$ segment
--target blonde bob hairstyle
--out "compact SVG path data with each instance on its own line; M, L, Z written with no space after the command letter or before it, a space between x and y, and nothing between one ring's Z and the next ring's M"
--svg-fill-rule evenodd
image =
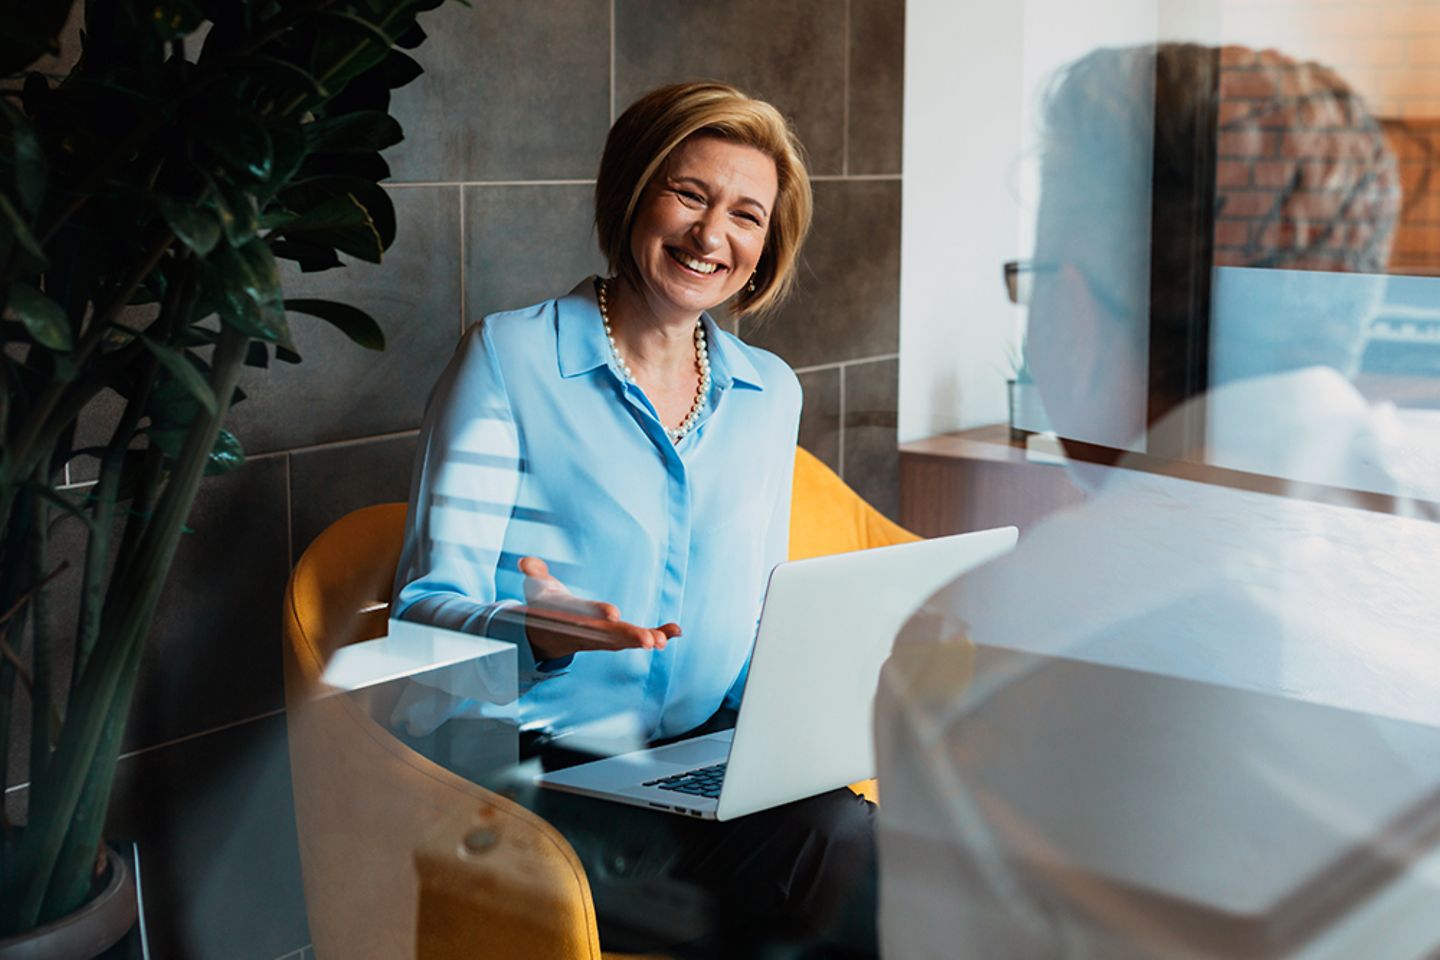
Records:
M813 200L801 144L777 108L726 84L710 81L697 81L664 86L650 92L631 105L612 126L603 152L595 190L595 222L600 247L612 270L638 288L642 281L629 245L636 210L644 190L663 171L672 153L691 136L708 135L757 149L769 156L776 165L778 188L764 247L756 268L754 293L747 284L734 299L733 312L739 316L757 315L778 306L793 291L798 255L811 223Z

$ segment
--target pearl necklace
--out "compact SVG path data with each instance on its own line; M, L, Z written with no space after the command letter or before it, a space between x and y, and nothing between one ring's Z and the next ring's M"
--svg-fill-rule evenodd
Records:
M696 367L699 377L695 399L688 414L678 427L665 429L673 444L677 444L696 426L703 411L711 383L711 372L703 321L697 320L694 337L697 358ZM635 384L634 376L625 361L614 338L608 311L608 280L601 279L597 283L597 298L605 334L614 363L626 383Z

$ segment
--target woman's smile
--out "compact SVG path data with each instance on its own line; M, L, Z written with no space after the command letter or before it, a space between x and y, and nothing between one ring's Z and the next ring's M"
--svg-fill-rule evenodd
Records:
M675 247L666 247L666 251L674 261L689 272L703 275L712 276L726 269L723 263L691 254Z
M692 324L703 310L713 308L740 291L753 274L765 248L770 218L779 187L775 160L758 149L707 135L696 135L679 146L642 194L631 230L631 252L645 289L641 291L652 315L663 323Z

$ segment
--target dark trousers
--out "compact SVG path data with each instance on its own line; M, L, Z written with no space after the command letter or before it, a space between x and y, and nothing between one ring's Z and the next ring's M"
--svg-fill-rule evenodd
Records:
M722 823L543 789L528 782L493 783L498 753L485 744L510 739L510 765L515 761L515 737L481 721L455 719L424 738L396 734L415 749L462 776L495 787L548 820L574 847L589 879L604 949L627 952L661 951L684 957L741 957L773 960L875 957L878 953L876 929L875 805L843 788ZM565 750L560 742L521 736L519 759L537 758L549 770L596 758ZM734 726L734 711L722 711L686 737Z
M620 951L666 950L686 956L805 957L867 957L877 955L874 805L844 788L730 821L706 821L546 790L536 791L533 808L566 836L587 869L599 919L602 948Z

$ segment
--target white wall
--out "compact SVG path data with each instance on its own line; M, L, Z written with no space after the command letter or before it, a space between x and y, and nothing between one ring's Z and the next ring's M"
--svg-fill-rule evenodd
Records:
M1017 329L1017 311L1005 300L1002 263L1018 256L1017 159L1020 140L1021 45L1023 9L1019 3L971 0L908 0L906 12L906 63L903 156L899 441L1006 419L1004 386Z
M1022 0L907 0L902 223L899 439L903 441L1006 420L1005 382L1018 358L1024 313L1007 302L1002 281L1002 263L1026 257L1033 244L1033 225L1038 192L1035 163L1039 148L1037 113L1042 93L1055 70L1095 48L1152 42L1158 37L1210 41L1216 36L1217 0Z

